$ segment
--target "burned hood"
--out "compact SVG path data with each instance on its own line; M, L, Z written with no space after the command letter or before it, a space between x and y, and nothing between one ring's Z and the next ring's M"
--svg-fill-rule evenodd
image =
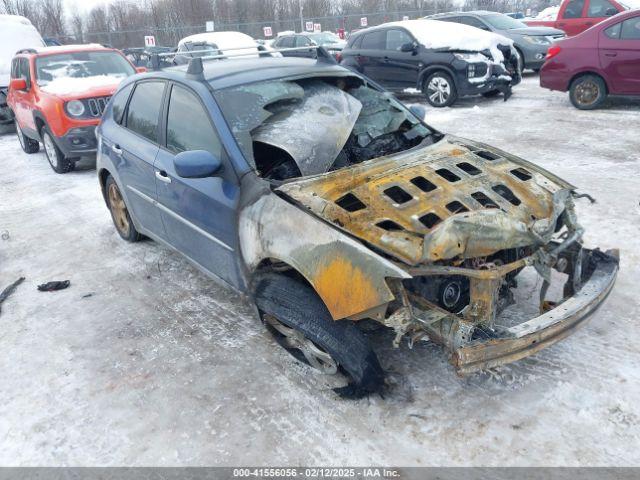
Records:
M556 223L571 198L573 186L535 165L488 146L447 135L438 143L425 147L418 147L400 154L376 159L343 169L290 182L278 188L280 192L318 216L382 251L410 265L414 265L456 258L472 258L486 256L503 249L546 244L555 232Z

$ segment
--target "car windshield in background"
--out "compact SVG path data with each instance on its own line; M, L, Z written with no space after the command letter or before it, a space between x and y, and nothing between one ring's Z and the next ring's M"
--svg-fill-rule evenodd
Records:
M44 86L57 79L68 78L82 78L102 76L124 78L137 72L121 54L113 52L74 52L62 54L44 56L36 59L36 78L39 85Z
M497 14L484 16L482 18L495 28L501 30L509 30L522 28L526 28L528 26L526 24L520 21L503 14Z
M313 34L309 34L309 37L313 40L319 45L335 44L341 42L340 38L336 35L330 32L323 32L321 33Z
M389 93L369 88L358 77L269 81L218 90L214 94L233 133L246 158L259 172L263 178L280 181L303 176L315 175L350 166L361 162L410 149L420 144L429 137L432 142L438 140L423 123Z

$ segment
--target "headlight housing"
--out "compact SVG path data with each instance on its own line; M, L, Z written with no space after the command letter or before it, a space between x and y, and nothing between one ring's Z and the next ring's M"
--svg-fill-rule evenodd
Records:
M535 45L550 45L550 42L551 43L547 37L541 36L533 36L525 35L524 34L523 39L528 42Z
M85 107L82 101L76 100L68 101L65 106L67 111L71 116L78 117L82 116L85 112Z
M458 59L463 60L467 62L487 62L489 59L483 55L479 53L454 53L454 56Z

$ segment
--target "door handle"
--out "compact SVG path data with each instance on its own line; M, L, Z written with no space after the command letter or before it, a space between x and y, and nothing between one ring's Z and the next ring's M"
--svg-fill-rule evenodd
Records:
M608 53L603 54L608 57L616 57L617 55L617 53L610 52Z
M162 170L163 171L156 171L155 174L156 178L161 181L165 183L170 184L171 182L171 178L167 175L166 171Z
M115 144L111 146L111 148L114 153L119 156L121 156L123 152L119 145Z

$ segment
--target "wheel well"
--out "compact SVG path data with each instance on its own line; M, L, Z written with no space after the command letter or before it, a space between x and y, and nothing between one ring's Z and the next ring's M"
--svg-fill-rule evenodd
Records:
M99 179L99 183L101 188L102 195L105 202L106 204L107 202L106 191L106 183L107 179L110 174L110 172L106 169L101 169L98 174Z
M42 130L46 123L45 122L41 117L37 116L36 115L35 120L36 129L37 131L41 138L42 136Z
M574 81L584 76L590 75L595 76L601 79L603 82L605 86L606 92L608 95L609 91L608 85L605 79L599 74L595 72L589 71L584 71L586 72L581 72L575 75L570 79L568 83L567 90L571 90L570 89Z

